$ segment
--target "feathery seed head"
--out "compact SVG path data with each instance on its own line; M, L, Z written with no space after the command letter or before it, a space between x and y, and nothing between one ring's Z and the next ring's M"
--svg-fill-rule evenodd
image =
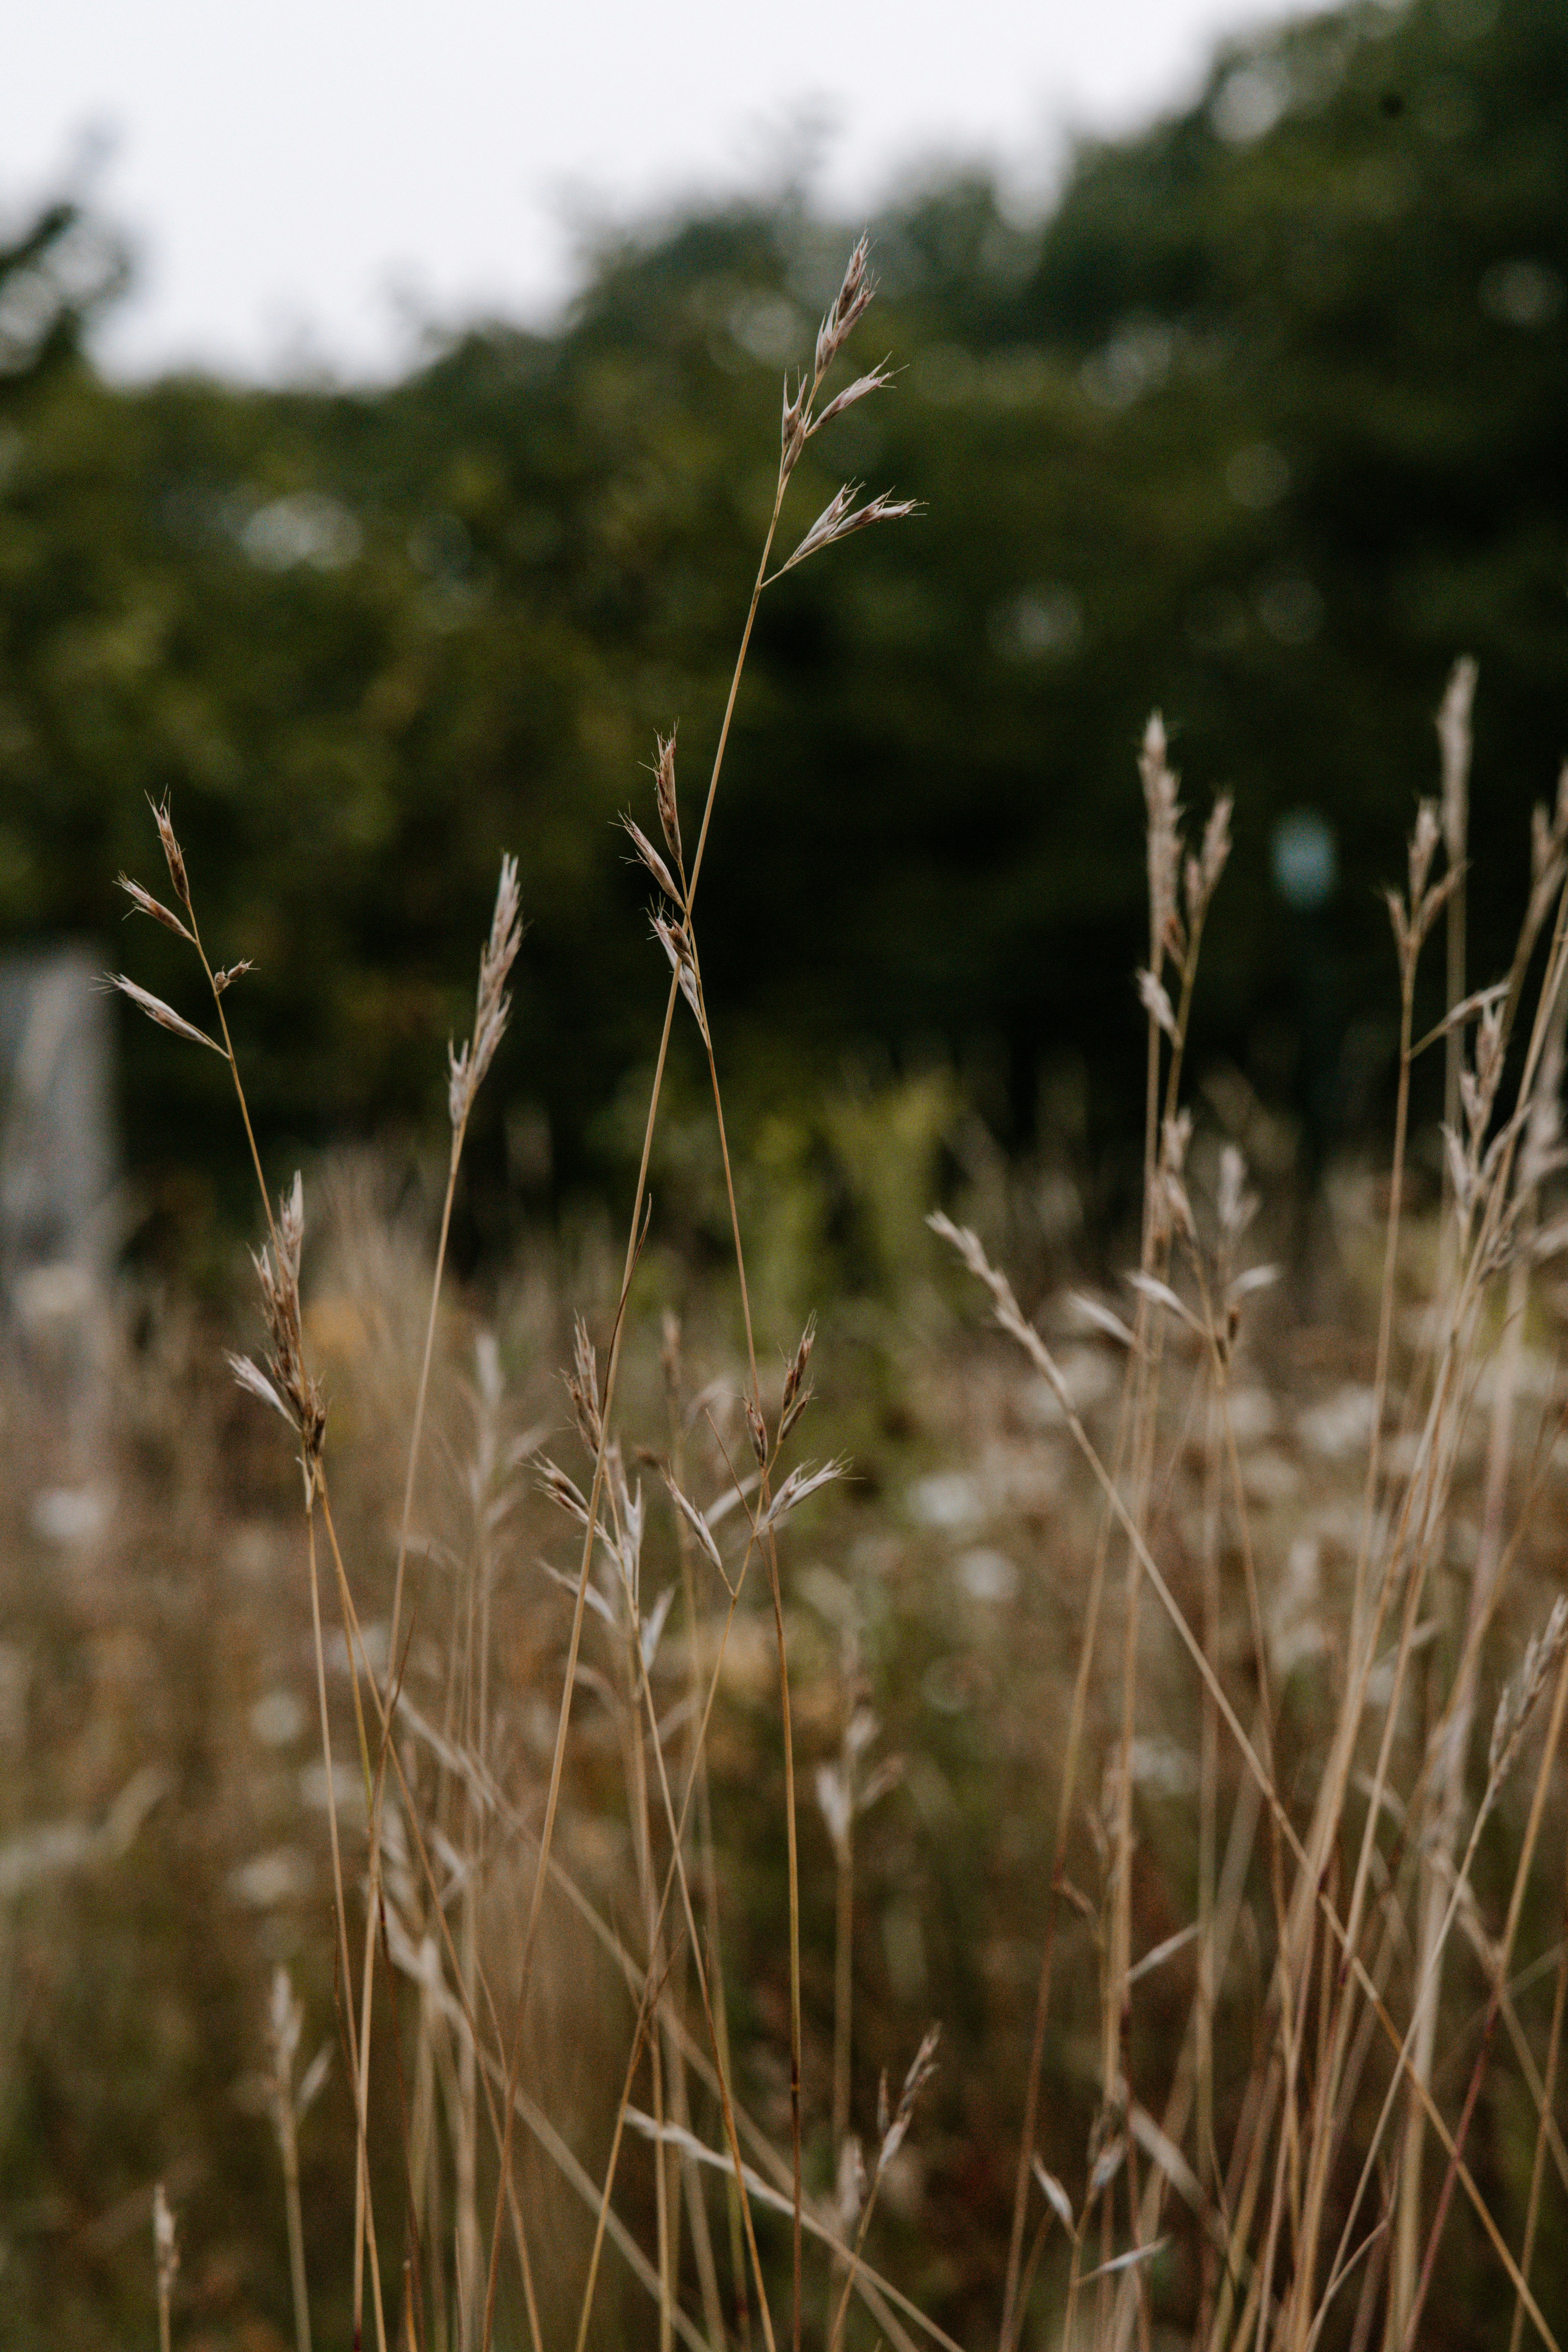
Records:
M449 1117L455 1133L462 1130L506 1028L510 1003L504 987L522 939L516 857L503 855L489 936L481 953L473 1032L459 1052L449 1045Z
M603 1440L596 1352L582 1315L575 1318L574 1370L563 1376L583 1444L591 1457L596 1457Z
M296 1999L288 1968L280 1964L274 1969L268 2003L267 2030L268 2045L273 2057L275 2071L282 2081L288 2080L303 2029L303 2007Z
M1159 1029L1174 1044L1179 1043L1179 1032L1174 1012L1164 986L1151 969L1140 969L1136 976L1140 999L1147 1014Z
M230 1364L241 1384L284 1413L300 1438L308 1475L321 1454L327 1412L320 1389L305 1364L300 1291L300 1275L304 1218L301 1178L297 1171L291 1190L281 1197L275 1224L276 1250L266 1244L254 1256L271 1348L265 1374L247 1359L230 1357Z
M676 731L673 728L668 738L656 736L657 755L655 773L657 804L666 844L679 869L682 867L682 854L679 818L675 772Z
M846 1778L838 1765L824 1764L818 1767L816 1779L816 1792L820 1811L837 1861L842 1866L847 1857L849 1832L853 1816L852 1796Z
M760 1410L752 1397L748 1395L744 1401L745 1419L754 1456L760 1467L768 1460L769 1448L766 1426Z
M781 476L787 480L808 436L810 384L803 372L792 394L790 373L786 371L784 381L781 430Z
M293 1295L294 1311L297 1318L299 1311L298 1289L302 1247L304 1214L301 1173L297 1170L290 1190L280 1197L278 1224L279 1255Z
M877 2170L879 2176L896 2156L907 2134L920 2094L935 2071L935 2054L940 2039L941 2026L933 2023L925 2035L905 2077L897 2109L889 2121L883 2122L886 2110L886 2084L884 2075L879 2105L880 2144L877 2158Z
M868 236L863 234L851 253L837 297L819 329L815 353L815 383L819 384L873 298L874 289L868 273Z
M1472 746L1471 715L1479 672L1475 658L1466 656L1455 662L1436 721L1440 751L1442 833L1449 864L1457 864L1465 855L1468 823L1468 793Z
M663 858L630 814L626 813L621 819L621 824L641 860L665 896L678 907L682 903L681 895Z
M122 872L117 877L116 887L127 894L136 910L144 913L189 943L195 944L193 934L185 923L169 908L152 896L143 887Z
M654 933L663 947L671 968L696 1019L705 1044L709 1039L709 1031L689 934L682 924L655 912L652 919Z
M122 974L105 974L102 984L123 994L158 1025L184 1040L206 1046L226 1060L230 1057L221 1044L179 1014L164 1002Z
M1515 1759L1523 1734L1568 1642L1568 1596L1558 1595L1544 1628L1530 1639L1519 1675L1506 1685L1496 1711L1489 1747L1488 1798L1494 1796Z
M772 576L775 580L824 548L876 524L909 518L919 510L917 501L894 499L890 493L880 493L858 509L853 504L863 485L851 482L841 487L791 553Z
M541 1458L538 1485L541 1492L585 1528L589 1521L586 1498L568 1474L549 1458Z
M179 2256L175 2220L167 2200L163 2183L160 2180L155 2186L153 2200L153 2231L157 2291L160 2305L166 2313L179 2269Z
M1166 952L1180 953L1181 926L1176 904L1181 859L1180 807L1177 799L1178 780L1168 765L1166 732L1162 714L1156 709L1147 720L1139 757L1139 767L1145 802L1151 929L1150 965L1156 978Z
M153 810L169 872L178 898L188 912L191 908L191 898L185 864L181 847L174 834L167 795L161 803L153 803L149 794L149 804Z
M854 2231L865 2202L867 2181L863 2147L857 2135L847 2134L839 2150L836 2187L837 2213L841 2233L847 2240Z
M1409 895L1412 912L1418 908L1426 891L1434 855L1442 834L1437 805L1427 798L1420 803L1409 846Z
M812 436L868 395L889 385L892 378L888 371L888 363L885 360L872 370L855 380L831 401L810 423L807 436Z
M1201 855L1197 862L1200 908L1205 913L1227 864L1231 849L1230 822L1233 807L1232 795L1224 794L1215 803L1205 828Z
M1228 1239L1238 1239L1250 1223L1258 1207L1257 1198L1247 1191L1247 1170L1244 1156L1235 1145L1227 1143L1221 1150L1217 1193L1217 1213L1221 1230Z
M794 1357L785 1370L779 1418L779 1440L782 1444L804 1412L813 1391L806 1381L806 1373L816 1337L816 1318L814 1313L808 1319Z

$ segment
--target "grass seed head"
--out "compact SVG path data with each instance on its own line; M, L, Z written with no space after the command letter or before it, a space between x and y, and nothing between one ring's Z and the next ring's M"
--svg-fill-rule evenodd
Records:
M449 1115L454 1132L462 1130L503 1034L510 1013L510 998L504 986L520 947L522 934L516 858L506 855L502 859L490 933L481 954L473 1033L459 1052L449 1045Z
M1256 1196L1247 1191L1246 1160L1237 1147L1228 1142L1221 1149L1216 1208L1221 1231L1229 1241L1240 1238L1253 1221L1258 1204Z
M1179 1033L1174 1012L1163 984L1150 969L1140 969L1135 976L1141 1002L1147 1015L1173 1045L1179 1042Z
M655 772L656 800L665 841L678 869L683 870L683 864L676 781L676 731L673 728L668 738L656 736L657 756Z
M1205 825L1200 855L1187 857L1184 880L1189 928L1196 928L1205 917L1215 891L1227 864L1231 847L1229 825L1233 804L1230 795L1222 795L1215 803Z
M629 814L626 814L620 820L640 859L666 897L677 906L683 904L682 895L663 858Z
M1468 798L1472 744L1471 715L1479 672L1476 659L1466 655L1455 662L1436 721L1440 751L1441 780L1441 826L1449 863L1457 864L1465 855L1468 823Z
M1138 761L1145 803L1147 857L1151 925L1151 965L1156 977L1165 954L1181 955L1183 942L1176 894L1182 857L1180 825L1182 812L1177 799L1178 779L1168 765L1166 731L1162 714L1155 709L1147 721Z
M1413 914L1418 909L1426 894L1435 852L1441 837L1441 824L1436 803L1425 798L1419 804L1408 848L1409 900Z
M302 1179L297 1171L291 1189L281 1197L275 1224L275 1248L267 1244L254 1256L271 1348L267 1377L246 1359L229 1359L240 1383L267 1402L279 1403L298 1433L308 1468L319 1459L324 1439L326 1407L318 1385L305 1365L300 1283L304 1221Z
M588 1510L586 1498L568 1474L551 1459L542 1458L540 1465L539 1484L540 1491L584 1528L588 1523Z
M302 2032L304 2018L303 2008L295 1996L289 1969L280 1964L274 1969L268 2002L267 2026L268 2048L273 2059L275 2074L281 2084L287 2084L291 2079L293 2063Z
M891 381L886 359L873 369L857 379L835 397L811 423L808 433L812 436L868 395L888 386Z
M867 2179L863 2147L857 2135L848 2134L841 2145L838 2155L836 2188L837 2213L841 2234L847 2239L854 2231L864 2206L867 2189Z
M174 830L167 795L161 803L153 803L149 797L171 878L178 898L189 913L192 908L191 896L184 855Z
M123 994L158 1025L185 1041L204 1045L227 1060L228 1055L220 1043L176 1013L173 1008L122 973L105 975L104 985Z
M815 353L815 379L819 385L874 298L874 286L868 273L868 236L863 234L850 255L838 294L818 331Z
M160 2179L154 2188L153 2221L158 2299L163 2310L167 2312L179 2267L179 2254L175 2219L167 2200L163 2184Z
M876 2168L879 2175L885 2171L898 2153L908 2132L920 2095L935 2070L935 2055L941 2034L940 2024L933 2023L928 2030L906 2074L896 2112L881 2128ZM879 2101L879 2125L886 2107L886 2078L884 2074Z
M773 576L774 580L828 546L877 524L908 518L918 511L918 502L895 499L890 493L880 493L857 509L854 502L863 486L857 482L843 485L808 530L794 551Z
M195 944L194 936L187 925L167 907L156 899L142 886L121 872L117 877L116 886L131 898L134 910L142 912L189 943Z
M1530 1639L1519 1674L1505 1685L1495 1715L1489 1748L1488 1799L1493 1797L1510 1771L1529 1723L1568 1643L1568 1596L1557 1596L1545 1626Z
M575 1318L574 1366L563 1377L582 1442L591 1458L596 1458L603 1441L603 1431L596 1352L582 1315Z
M815 1340L816 1325L814 1313L808 1319L795 1354L785 1370L781 1401L779 1425L779 1443L783 1443L796 1423L810 1400L813 1391L805 1377Z

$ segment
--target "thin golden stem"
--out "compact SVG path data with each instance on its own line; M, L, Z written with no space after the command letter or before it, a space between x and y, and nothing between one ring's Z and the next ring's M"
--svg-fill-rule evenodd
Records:
M515 2114L514 2088L548 1860L553 1840L575 1682L586 1596L605 1478L605 1444L611 1422L621 1349L624 1314L618 1308L601 1406L602 1432L596 1454L553 1748L538 1864L524 1931L507 2067L501 2165L502 2180L492 2232L480 2352L489 2352L493 2336L505 2181L509 2177ZM729 691L687 896L688 909L695 895L733 712L783 500L784 480L781 475ZM649 1163L679 985L679 973L672 973L647 1118L629 1231L620 1303L623 1309L637 1261Z

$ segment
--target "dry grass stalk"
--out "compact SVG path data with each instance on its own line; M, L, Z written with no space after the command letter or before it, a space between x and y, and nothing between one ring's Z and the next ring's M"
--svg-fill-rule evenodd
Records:
M300 2187L298 2133L300 2125L324 2082L330 2059L330 2045L324 2045L297 2084L294 2071L304 2020L304 2010L295 1996L288 1970L280 1965L274 1970L267 2021L267 2041L271 2065L270 2099L283 2175L297 2352L311 2352L311 2334Z

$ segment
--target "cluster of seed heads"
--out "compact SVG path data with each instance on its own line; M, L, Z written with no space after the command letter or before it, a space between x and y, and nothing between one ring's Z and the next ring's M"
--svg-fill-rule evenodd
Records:
M233 1355L228 1359L237 1382L281 1414L299 1434L309 1484L324 1443L326 1411L320 1389L305 1362L300 1285L304 1219L302 1178L297 1171L291 1190L281 1196L271 1244L253 1254L270 1344L265 1372L249 1358Z
M603 1427L596 1352L584 1319L580 1315L575 1319L574 1369L563 1375L582 1443L590 1458L596 1459L603 1442Z
M123 872L117 878L117 886L129 897L133 909L150 917L202 954L195 926L185 860L174 829L167 801L158 804L150 801L173 887L188 921ZM226 1047L123 973L105 975L107 984L125 996L159 1026L187 1042L200 1045L230 1060ZM253 967L247 959L223 970L207 971L214 996L218 996Z
M780 496L808 441L830 422L890 382L885 362L855 380L819 410L815 406L826 376L874 298L874 287L868 271L868 242L863 236L853 250L838 293L818 331L810 374L802 373L793 388L786 373L781 429ZM834 542L878 523L902 519L917 511L916 504L882 493L857 508L862 484L844 484L773 576L776 578Z
M653 916L653 930L664 950L675 977L697 1021L705 1045L710 1043L710 1034L695 951L689 930L680 920L668 919L656 911Z
M1139 769L1145 803L1151 945L1149 965L1137 975L1143 1009L1173 1044L1178 1040L1177 1021L1161 975L1167 957L1181 971L1200 931L1230 854L1231 797L1224 794L1215 802L1205 824L1200 850L1186 854L1182 831L1183 810L1177 797L1179 780L1169 765L1167 737L1162 715L1155 710L1147 722L1139 754Z
M1415 961L1437 916L1457 887L1463 867L1453 864L1435 886L1430 879L1435 854L1443 835L1438 805L1431 800L1421 801L1408 847L1406 898L1391 889L1385 895L1402 966L1413 973Z

